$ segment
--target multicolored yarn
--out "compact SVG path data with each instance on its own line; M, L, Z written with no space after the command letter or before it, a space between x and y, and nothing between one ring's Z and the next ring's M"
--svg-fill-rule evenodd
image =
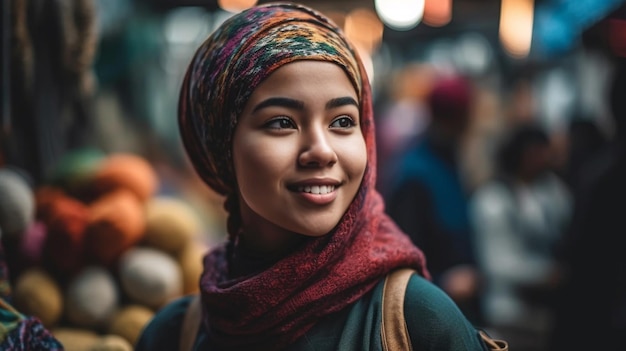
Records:
M36 317L30 317L20 316L19 322L6 329L6 334L0 336L0 350L11 351L60 351L65 350L63 346L41 323ZM5 313L4 306L0 305L0 312Z
M10 278L9 271L6 259L6 255L1 240L0 242L0 298L4 300L10 300L12 292L12 289L10 283Z
M0 296L0 350L11 351L62 351L64 348L43 325L39 319L35 317L25 315L16 310L9 302L11 297L9 286L9 274L5 259L3 244L0 241L0 284L5 287Z
M181 133L188 155L201 178L214 190L231 200L238 195L232 165L232 137L238 117L255 88L274 71L284 65L299 60L319 60L334 63L342 67L353 84L359 97L361 128L366 143L368 163L359 191L343 217L333 231L322 237L310 239L298 250L256 275L243 277L229 277L230 253L241 224L229 225L230 242L213 250L205 259L200 285L204 315L204 324L215 349L242 350L279 350L294 342L321 319L345 308L362 297L392 270L401 267L412 267L428 278L424 256L385 214L382 198L375 188L376 164L372 99L370 87L364 68L356 52L344 37L340 29L327 18L311 9L295 4L277 3L258 6L233 16L202 44L190 64L182 86L179 104L179 122ZM237 207L230 206L230 220L238 222Z

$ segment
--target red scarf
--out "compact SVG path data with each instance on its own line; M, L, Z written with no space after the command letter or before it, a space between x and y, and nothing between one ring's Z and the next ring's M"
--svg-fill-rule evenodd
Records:
M281 260L268 269L254 276L228 280L228 264L225 246L216 249L205 258L205 270L201 280L202 302L205 313L205 326L209 332L211 341L219 350L280 350L294 342L323 317L346 308L373 288L389 272L398 267L413 267L428 278L424 256L383 212L382 198L372 189L366 194L362 209L358 206L360 201L355 200L334 232L307 242L302 249Z

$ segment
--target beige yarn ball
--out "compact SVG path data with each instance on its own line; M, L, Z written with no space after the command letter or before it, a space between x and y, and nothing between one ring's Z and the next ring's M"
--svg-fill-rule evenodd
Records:
M32 268L22 273L17 280L14 289L14 304L17 310L24 314L38 317L44 326L48 328L53 327L59 320L63 312L63 298L62 293L58 285L49 274L42 270L37 268Z
M200 233L201 229L201 225L200 220L191 206L180 199L174 197L160 196L154 198L148 202L146 210L146 229L144 240L147 245L161 250L173 255L178 255L192 238Z
M66 294L66 316L69 321L77 325L94 328L101 327L107 323L119 306L119 295L117 285L111 273L103 268L98 266L91 266L86 268L82 271L69 283Z
M108 329L109 334L117 335L122 337L134 346L139 338L143 329L154 316L154 312L149 308L139 305L127 305L115 314L112 319Z
M203 243L193 240L188 243L182 251L178 258L182 269L183 279L183 293L186 294L194 293L199 291L199 283L201 275L204 269L203 259L209 249L209 246Z
M120 336L116 335L105 335L98 340L88 351L132 351L133 347L127 340Z
M125 253L120 260L119 267L119 273L122 289L133 301L151 308L159 308L174 298L182 295L182 274L180 264L166 253L152 248L142 247L134 247Z
M65 351L90 351L92 347L96 344L101 337L93 331L89 330L74 328L68 328L64 327L51 330L52 335L63 345Z

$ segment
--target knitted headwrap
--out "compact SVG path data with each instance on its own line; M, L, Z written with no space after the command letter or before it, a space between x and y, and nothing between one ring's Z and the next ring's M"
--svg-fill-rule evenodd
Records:
M412 267L428 278L424 256L385 214L382 199L375 189L375 146L371 91L364 68L357 54L336 25L314 10L295 4L277 3L258 6L231 17L201 45L190 63L182 85L179 106L179 123L183 142L192 163L200 176L212 189L232 200L237 197L232 154L232 137L241 111L256 87L274 71L284 65L299 60L317 60L335 63L343 69L353 85L359 97L361 128L366 143L368 162L360 188L349 208L335 228L327 235L309 240L299 249L258 274L244 277L228 277L231 256L227 247L233 243L241 225L236 207L227 205L233 225L229 225L230 243L215 249L204 258L205 270L200 281L205 325L213 345L219 350L279 350L294 342L323 317L343 309L367 293L391 270L401 267Z

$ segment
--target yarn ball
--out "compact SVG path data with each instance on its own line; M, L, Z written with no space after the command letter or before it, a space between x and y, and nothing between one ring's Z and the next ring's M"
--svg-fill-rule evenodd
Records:
M155 170L149 162L143 158L137 155L122 153L110 155L102 161L100 167L96 172L92 180L94 189L98 194L105 194L116 190L123 189L129 190L133 193L143 202L147 201L156 192L158 185L158 178Z
M35 204L34 193L27 181L18 173L14 169L2 168L0 171L0 234L4 236L14 236L21 235L24 230L34 221L35 213Z
M25 315L35 316L40 319L43 325L47 328L54 326L61 318L63 311L63 299L61 290L57 284L47 272L37 268L32 268L20 274L15 283L13 296L15 308Z
M56 339L64 346L65 351L90 351L93 346L100 340L100 336L95 332L90 330L64 327L62 328L57 328L50 331Z
M53 169L50 182L64 189L74 196L80 197L84 196L88 198L91 180L105 158L106 154L100 150L93 148L83 148L70 151L64 154Z
M159 249L175 256L178 255L191 239L201 231L201 222L191 206L179 199L172 197L160 196L152 198L147 204L146 209L146 229L144 239L146 245Z
M131 345L135 345L139 338L143 329L154 316L154 312L150 309L144 306L138 305L127 305L117 312L113 317L109 326L108 331L109 334L118 335L127 340Z
M44 223L40 221L35 221L25 230L20 245L20 252L21 264L27 267L38 265L42 262L43 252L44 245L47 237L47 229Z
M46 223L54 213L54 205L58 198L68 198L69 196L60 188L53 186L47 185L43 185L36 188L35 193L35 218L42 221Z
M89 220L85 235L85 249L88 256L96 262L108 266L112 265L123 253L142 239L145 229L145 209L143 205L130 191L122 189L108 194L100 198L89 207Z
M183 279L183 293L186 294L194 293L199 291L199 281L204 268L203 263L203 258L209 249L209 246L195 240L192 240L187 244L178 257L179 263L182 269Z
M72 275L80 270L84 265L84 236L87 224L89 212L86 206L77 200L66 196L53 189L47 189L51 191L39 193L38 202L38 208L41 209L41 220L45 225L47 229L47 236L44 245L44 260L49 263L53 271L61 273L66 276Z
M97 340L96 342L88 351L132 351L133 347L128 341L120 336L114 335L106 335Z
M116 283L110 272L98 266L88 266L83 270L69 283L66 293L66 306L65 310L68 321L82 327L97 328L104 326L108 322L119 306L119 295Z
M172 299L181 295L182 291L182 276L181 269L177 261L167 254L161 251L155 249L143 247L135 247L125 253L120 260L119 273L122 289L131 299L138 303L155 309L161 307Z

